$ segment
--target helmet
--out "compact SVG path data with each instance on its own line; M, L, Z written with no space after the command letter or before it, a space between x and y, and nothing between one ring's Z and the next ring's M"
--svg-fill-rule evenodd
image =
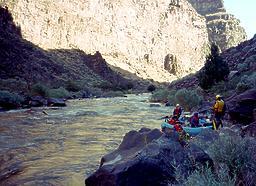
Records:
M181 105L177 104L176 103L176 107L179 107Z
M222 97L220 95L216 95L216 99L218 99Z
M200 114L198 112L194 112L194 116L198 116Z

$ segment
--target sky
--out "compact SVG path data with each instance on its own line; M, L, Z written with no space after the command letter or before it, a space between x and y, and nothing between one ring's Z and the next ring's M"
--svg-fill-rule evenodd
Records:
M241 21L241 26L246 29L245 30L247 34L248 39L251 39L256 33L256 0L224 0L224 5L227 11L227 12L232 14Z

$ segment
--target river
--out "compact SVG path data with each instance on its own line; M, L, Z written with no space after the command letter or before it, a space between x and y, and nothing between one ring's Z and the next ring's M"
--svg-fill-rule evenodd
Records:
M118 147L124 135L131 130L137 130L143 127L152 128L160 128L161 121L160 118L169 114L171 109L163 106L159 107L150 107L148 100L149 94L143 94L141 95L127 95L127 97L117 98L106 98L75 100L68 100L67 107L59 108L35 108L28 110L24 110L4 112L0 113L0 181L0 185L76 185L74 186L84 185L84 179L98 168L101 157Z

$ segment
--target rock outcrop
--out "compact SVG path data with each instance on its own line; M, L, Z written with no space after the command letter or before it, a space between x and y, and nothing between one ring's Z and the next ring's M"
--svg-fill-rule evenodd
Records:
M210 42L215 43L220 47L222 51L223 51L229 48L237 45L243 41L245 41L247 37L244 28L243 28L239 25L240 21L232 15L227 13L224 7L224 3L223 0L188 0L197 11L201 15L205 16L207 24L208 31L209 37Z
M213 166L213 161L205 152L196 145L192 144L187 148L182 147L178 141L178 137L173 133L167 136L164 135L159 138L160 130L144 130L139 132L133 131L129 132L124 138L122 143L117 150L103 157L100 168L93 174L85 180L86 186L101 185L107 185L111 186L116 185L165 185L178 183L180 181L178 177L183 176L186 178L198 165L205 166Z
M95 1L91 0L87 1L65 0L60 1L42 0L24 0L8 1L2 0L0 5L7 5L14 17L15 23L21 27L21 31L24 38L45 49L80 49L87 53L94 53L98 50L107 62L113 65L133 73L145 79L153 79L160 82L169 81L173 79L199 70L203 65L205 58L206 49L208 45L208 38L205 20L202 16L200 16L186 0L175 0L167 1L163 0L147 1L120 0L114 2L110 0L102 1Z
M231 118L231 120L233 120L243 124L250 124L254 119L254 110L256 107L256 89L251 89L247 91L246 91L243 93L236 96L232 97L227 100L228 110L228 112Z

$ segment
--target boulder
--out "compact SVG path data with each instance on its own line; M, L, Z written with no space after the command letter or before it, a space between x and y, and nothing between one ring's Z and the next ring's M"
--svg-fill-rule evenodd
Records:
M46 105L51 106L63 107L66 106L65 100L61 98L50 98L47 100L48 104Z
M125 136L123 141L117 150L103 157L99 169L85 180L85 184L88 186L101 185L126 185L130 186L149 185L165 185L178 183L180 176L187 177L194 169L195 171L197 165L208 165L213 167L213 161L203 150L196 145L192 143L187 147L185 148L181 145L175 133L168 135L162 135L159 139L158 137L162 134L156 129L154 130L149 130L142 132L131 131Z
M256 122L254 122L250 124L249 125L242 128L241 135L243 137L249 136L250 137L256 137Z
M235 96L227 101L228 108L228 112L231 120L234 120L240 123L247 124L253 122L253 111L256 107L256 89L251 89L239 95Z
M151 102L150 107L161 107L161 104L157 103L152 103Z
M46 106L47 105L47 101L44 97L40 96L34 96L33 98L32 96L29 102L29 106L33 107L37 107Z

